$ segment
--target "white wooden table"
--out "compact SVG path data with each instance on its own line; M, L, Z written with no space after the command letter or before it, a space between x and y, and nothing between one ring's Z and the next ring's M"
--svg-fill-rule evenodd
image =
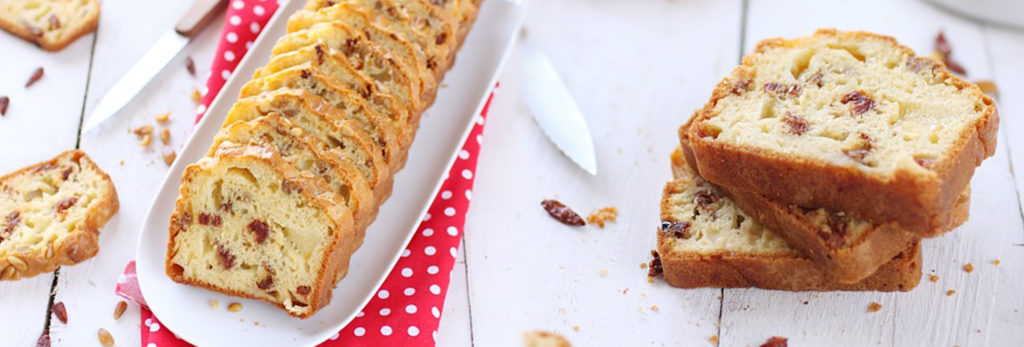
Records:
M714 335L723 346L756 346L775 335L788 337L793 346L849 345L946 346L1018 346L1024 343L1024 232L1020 188L1024 188L1024 32L968 21L919 1L719 1L535 0L526 24L531 36L547 51L586 115L596 143L600 175L591 178L564 158L544 137L524 109L519 96L521 86L514 58L503 73L502 86L488 118L469 218L439 334L439 345L517 346L522 332L539 329L557 331L579 346L710 345ZM763 37L807 35L820 27L869 30L891 35L923 54L930 53L934 35L943 28L954 49L954 58L967 68L971 80L992 79L999 85L1001 122L998 152L978 169L972 184L971 219L952 234L924 242L924 272L940 276L935 284L926 279L911 293L794 293L744 289L678 290L659 280L650 284L639 264L648 261L658 223L657 200L670 174L668 156L676 144L676 128L709 97L710 89ZM138 307L131 307L119 321L112 318L115 282L124 265L133 258L141 220L166 167L159 157L159 140L143 150L128 129L153 122L153 115L172 111L171 138L176 149L190 133L195 107L188 94L206 78L186 74L183 57L191 55L200 71L212 61L219 23L206 31L115 120L99 131L81 135L79 126L108 88L187 7L188 1L104 0L99 30L58 53L47 53L5 34L1 35L0 94L11 96L7 117L0 118L0 172L8 172L75 147L84 149L116 181L122 210L101 231L99 256L54 274L0 284L0 346L29 346L48 326L54 345L94 345L98 327L109 329L122 347L139 344ZM610 204L619 207L620 219L606 228L568 229L544 214L538 202L552 196L585 213ZM65 303L70 323L48 320L50 301ZM22 85L37 66L46 68L46 76L27 91ZM880 312L867 313L871 301L884 305ZM976 269L969 274L960 269L969 261Z

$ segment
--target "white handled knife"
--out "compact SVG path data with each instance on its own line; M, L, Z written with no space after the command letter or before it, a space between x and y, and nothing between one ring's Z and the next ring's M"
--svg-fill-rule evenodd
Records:
M593 142L585 119L551 62L543 52L524 37L520 40L519 55L520 66L524 82L523 95L530 113L543 131L557 148L583 169L592 175L597 175L597 167Z
M87 132L115 115L129 102L185 47L201 25L210 19L215 11L226 4L228 0L197 0L179 21L174 29L163 34L156 42L108 91L93 110L84 127L83 132Z

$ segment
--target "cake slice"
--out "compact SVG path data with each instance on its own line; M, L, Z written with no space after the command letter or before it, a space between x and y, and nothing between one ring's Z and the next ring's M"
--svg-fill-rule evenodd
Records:
M48 51L57 51L62 49L78 38L93 31L97 26L100 13L100 3L96 0L0 0L0 28L5 30Z
M714 185L697 175L688 165L677 163L673 167L675 179L665 186L661 206L662 225L659 231L657 252L666 280L673 286L684 288L708 287L729 288L756 287L766 289L797 291L819 290L886 291L909 291L919 283L921 275L920 245L915 242L881 266L871 275L856 283L844 283L799 251L790 247L776 232L761 225Z
M389 196L391 187L391 177L382 152L373 140L351 119L346 119L336 113L335 109L316 96L309 93L292 93L283 91L265 94L238 100L228 113L224 124L229 125L238 121L247 121L273 113L278 113L317 140L316 145L321 152L326 152L350 161L355 165L370 184L377 198Z
M867 33L820 30L813 35L791 40L765 39L712 93L712 98L698 113L690 126L679 129L688 136L699 172L711 182L738 190L760 193L783 203L828 208L878 223L898 222L901 227L927 238L947 231L958 199L981 161L995 152L998 117L994 102L975 86L950 74L943 65L918 56L889 37Z
M59 266L76 264L92 257L98 252L98 230L120 208L115 188L108 175L93 163L83 151L69 150L50 160L30 166L0 177L0 280L16 280L56 270Z
M330 300L333 286L347 273L349 258L362 241L353 224L352 213L341 198L324 183L302 173L286 163L271 146L226 146L222 144L215 155L188 166L183 173L180 194L171 217L166 272L175 282L202 287L230 295L262 300L280 307L293 316L307 318Z
M402 120L408 119L410 113L417 113L424 108L420 98L420 78L411 78L405 73L408 69L402 67L394 56L382 53L369 55L370 51L357 52L357 47L373 44L363 33L341 22L318 23L304 30L291 33L275 43L273 50L277 63L268 64L266 68L270 72L284 65L279 57L306 47L317 47L317 43L329 49L304 54L308 57L315 56L313 60L318 67L341 80L367 79L376 82L373 89L368 91L371 96L375 93L383 93L391 96L404 111ZM282 61L293 63L299 60L286 58Z
M379 0L351 0L313 11L299 11L289 19L288 29L309 28L318 23L335 21L357 15L376 26L398 34L415 47L420 55L430 61L434 61L440 67L439 72L443 73L449 65L455 48L455 22L444 16L440 9L430 5L424 5L414 1L404 1L405 6L416 12L415 19L411 18L408 11L399 11L399 8L389 1ZM438 74L438 80L442 75Z
M322 179L345 203L350 210L354 211L357 230L362 230L372 222L377 212L377 205L370 186L359 170L352 162L338 157L330 152L319 152L316 140L311 137L302 129L276 113L271 113L245 122L235 122L220 130L215 138L207 155L211 157L215 156L221 145L227 143L233 146L241 146L250 145L260 147L273 147L286 163L297 169L304 175Z
M901 228L894 222L876 224L850 216L843 212L831 212L822 208L809 208L779 203L761 194L746 192L720 186L719 190L727 196L746 214L763 226L774 231L792 247L817 263L842 283L855 283L869 276L899 253L904 251L919 239L915 234ZM962 192L953 212L954 216L948 229L953 229L968 219L970 200L970 187ZM680 171L685 165L693 171L692 154L688 154L685 138L682 146L676 149L671 157L676 176L689 174Z
M386 98L390 100L390 95L380 92L373 80L363 77L362 81L340 86L329 81L337 81L340 74L328 69L323 69L314 62L310 62L290 68L280 74L275 74L265 77L275 81L262 81L255 79L243 87L242 97L258 96L258 94L269 91L276 93L291 93L300 92L317 94L313 91L298 89L271 88L278 86L290 84L311 84L303 82L287 82L280 79L309 79L314 71L328 78L328 82L324 87L335 89L346 89L355 93L349 93L338 91L327 93L323 90L317 91L334 98L327 100L322 97L318 99L334 107L333 113L355 120L363 130L367 132L380 147L388 163L397 163L396 157L401 156L402 146L397 134L400 129L391 119L384 117L379 117L374 110L387 108L391 110L397 109L388 101L379 101ZM351 71L351 75L345 77L349 82L361 77L358 72ZM355 90L351 87L361 84L372 87L362 90ZM373 100L377 107L371 108L366 107L365 100ZM259 87L259 91L254 90Z
M323 11L341 5L342 10L337 18L336 22L340 22L360 32L369 40L375 43L385 51L409 63L409 71L415 71L418 78L425 86L435 86L439 84L441 67L437 59L431 59L418 49L402 35L374 24L369 15L361 11L351 9L350 4L339 3L316 11ZM290 35L312 28L305 25L314 24L306 21L294 21L290 19L301 18L298 14L289 19L288 30ZM424 91L430 88L423 88Z

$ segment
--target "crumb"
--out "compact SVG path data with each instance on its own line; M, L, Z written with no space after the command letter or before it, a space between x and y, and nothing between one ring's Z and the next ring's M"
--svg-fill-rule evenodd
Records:
M641 293L640 295L642 298L646 298L647 297L645 293Z
M198 89L194 88L193 89L190 95L191 99L193 102L198 104L201 100L202 99L202 95L200 91Z
M123 167L124 165L124 160L120 160L119 165Z
M187 56L185 61L186 69L190 75L195 76L196 72L195 65L193 59L189 56Z
M176 154L175 151L168 146L163 146L161 155L163 160L168 166L172 165L176 158Z
M572 345L563 337L557 334L545 331L534 331L532 332L528 332L524 334L524 346L529 347L568 347Z
M219 307L219 301L217 300L210 300L209 302L209 306L213 309L215 309Z
M955 294L956 292L955 290L949 289L951 290L947 290L946 294L947 296L951 296Z
M160 133L160 137L161 141L165 144L169 144L170 134L170 133L169 129L163 129Z
M998 259L994 259L992 262L993 265L997 265L997 267L1000 263L1000 260Z
M763 344L760 345L760 347L788 347L788 339L784 337L774 336L769 339Z
M558 312L561 313L566 313L566 309L564 308L558 308Z
M932 274L930 274L929 277L929 281L933 282L937 282L939 280L939 276Z
M872 313L875 312L876 312L882 309L882 305L876 302L871 302L868 307L868 312Z
M160 123L164 123L168 121L170 116L170 111L165 113L154 116L155 120ZM152 129L151 125L149 129Z
M996 96L998 93L998 87L993 81L989 80L979 80L974 82L979 88L983 93L993 96Z
M652 284L655 282L653 277L648 276L647 279L648 282Z
M577 325L573 327L573 330L578 332L580 329L581 328Z
M974 268L973 264L972 263L968 263L963 266L963 271L969 273L973 272Z
M228 311L233 312L238 312L242 310L242 304L235 302L228 304Z
M604 228L607 222L613 222L616 220L618 213L618 209L613 206L602 208L590 214L587 218L587 222L593 224L597 224L599 227Z
M139 127L132 130L132 133L139 136L148 135L152 133L154 129L155 128L151 125L146 124L148 125L143 125Z
M151 141L151 135L147 134L145 135L143 135L141 141L140 139L139 145L142 147L148 147Z
M640 263L640 268L642 269L646 269L648 266L648 264L646 263Z
M656 312L660 312L660 308L656 305L653 305L650 307L651 311Z
M804 305L808 305L809 303L809 301L803 301L802 304Z
M708 342L712 343L712 344L716 345L719 343L719 339L718 335L714 335L708 338Z
M602 277L606 277L608 275L608 271L609 270L603 269L599 271L599 275Z
M629 289L630 288L625 288L622 292L623 295L626 295L628 293Z

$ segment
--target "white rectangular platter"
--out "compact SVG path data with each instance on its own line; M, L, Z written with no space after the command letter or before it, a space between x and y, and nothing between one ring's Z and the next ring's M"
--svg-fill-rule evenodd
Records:
M250 54L242 61L195 130L160 187L142 227L138 244L137 267L140 286L151 309L164 326L186 341L201 346L245 345L250 346L310 346L322 342L337 332L356 316L382 283L411 238L421 218L429 206L458 150L468 135L474 116L479 113L513 42L525 12L524 6L501 0L485 1L474 26L457 56L455 65L446 75L434 104L425 114L403 170L396 175L392 197L380 209L377 220L367 231L363 245L353 256L348 274L334 289L332 302L309 319L300 320L267 303L229 297L203 289L181 285L171 281L164 273L169 218L178 192L181 175L185 167L203 156L244 84L249 81L254 72L268 61L274 42L284 35L288 16L302 8L304 1L292 0L281 7L252 46ZM245 310L235 313L210 308L210 299L224 303L241 301Z

